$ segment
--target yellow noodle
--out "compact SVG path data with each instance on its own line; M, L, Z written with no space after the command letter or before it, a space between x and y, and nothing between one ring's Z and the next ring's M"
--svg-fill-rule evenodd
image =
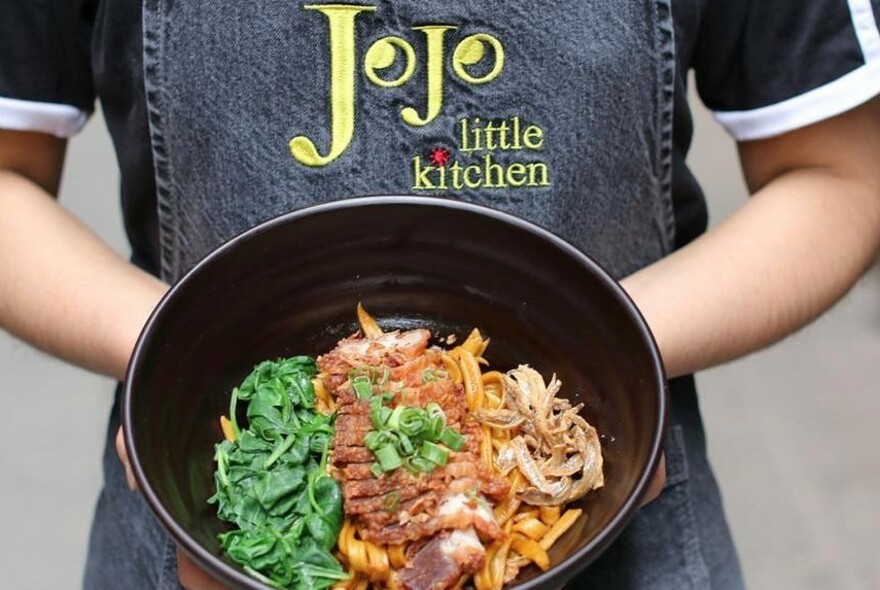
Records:
M484 406L491 409L495 409L500 407L502 402L501 397L489 386L484 386L484 393L485 397Z
M499 390L503 390L504 386L504 376L501 372L497 371L490 371L482 374L481 381L487 386L492 384L496 384Z
M396 569L402 569L406 564L406 559L403 544L387 546L388 555L391 566Z
M462 383L462 375L458 363L452 355L448 353L442 353L441 358L452 381L457 384Z
M455 352L459 352L463 350L467 351L473 356L479 356L483 353L488 342L484 342L482 336L477 328L474 328L471 332L466 340L453 351Z
M513 497L514 498L509 498L503 501L503 503L496 507L494 514L496 520L499 525L503 525L515 515L522 503L519 498Z
M561 506L541 506L540 509L540 518L545 524L552 525L559 519L561 510Z
M582 509L569 509L555 522L548 532L544 535L540 541L540 546L547 551L556 541L556 540L570 528L582 513Z
M517 552L520 556L526 557L536 564L539 568L545 571L549 568L549 557L546 550L538 543L518 533L514 533L511 545L512 549Z
M221 429L225 439L228 441L233 442L236 440L235 433L231 421L225 416L221 416L220 421Z
M501 590L504 584L504 576L511 546L513 535L508 534L505 540L501 545L491 563L491 568L490 572L493 590Z
M491 429L487 426L482 426L483 436L481 443L481 457L484 464L491 472L495 470L492 449L492 436Z
M349 520L345 519L337 542L340 553L342 554L352 570L365 575L372 580L380 580L386 578L390 570L390 566L388 554L385 548L376 544L356 538L357 529Z
M484 565L474 576L474 583L477 590L493 590L491 574L490 569L488 564L491 564L492 559L497 551L499 544L496 542L489 546L486 550Z
M483 407L483 389L482 382L480 378L480 369L473 355L467 350L463 348L460 351L458 356L469 410L473 411L479 408Z
M328 392L324 384L323 380L320 376L312 379L312 383L314 388L317 404L318 411L322 413L327 414L334 412L336 408L336 402Z
M521 511L514 517L513 522L519 522L528 519L535 519L539 518L539 510L536 508L530 508Z
M524 479L522 475L518 469L513 469L507 478L510 482L510 489L508 493L508 497L515 497L524 481Z
M357 305L357 315L359 323L364 334L368 338L377 338L382 336L383 332L373 317L364 309L363 305L359 302Z
M513 530L522 534L533 540L540 540L551 527L536 518L527 518L514 523Z

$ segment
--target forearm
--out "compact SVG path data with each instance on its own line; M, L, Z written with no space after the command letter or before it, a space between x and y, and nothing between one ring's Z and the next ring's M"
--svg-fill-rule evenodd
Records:
M816 166L782 174L762 188L746 204L721 225L679 251L625 279L622 284L636 302L653 331L670 377L688 373L739 357L774 342L812 320L841 297L871 264L880 242L880 192L871 184L859 183Z
M122 378L136 339L149 314L165 291L166 285L130 264L106 245L86 227L67 213L39 186L14 173L0 170L0 326L43 350L83 367L117 378Z

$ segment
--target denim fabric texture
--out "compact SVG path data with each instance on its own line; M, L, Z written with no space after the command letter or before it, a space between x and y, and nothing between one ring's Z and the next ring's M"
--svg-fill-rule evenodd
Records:
M539 4L522 0L367 1L352 18L351 44L337 43L336 50L350 53L336 62L331 57L330 12L306 7L304 2L208 0L144 0L145 85L158 191L162 276L174 282L209 251L234 235L278 214L329 200L368 194L416 194L451 197L506 210L544 226L588 253L619 278L669 253L675 240L670 191L674 60L673 28L669 0ZM569 586L573 588L650 589L739 589L744 584L710 467L692 378L672 382L670 428L666 443L668 482L659 499L641 510L608 551ZM108 434L105 481L93 528L85 588L177 588L173 546L140 497L128 491L113 449L115 413ZM335 158L321 165L305 165L288 144L293 137L308 137L323 157L341 136L346 105L353 110L351 138ZM407 106L428 123L414 125L403 120ZM346 80L351 81L351 101L339 99ZM341 16L336 23L337 42L345 25ZM333 68L354 67L350 78ZM407 46L414 66L408 78Z
M674 241L670 188L674 51L669 1L538 3L527 1L397 1L363 2L376 10L357 14L354 25L354 133L347 150L327 166L307 167L292 158L287 142L300 134L312 139L323 155L331 144L329 18L303 2L190 0L146 0L144 15L145 84L159 195L162 275L173 281L215 246L266 219L319 202L370 194L448 195L512 212L554 231L597 259L616 276L622 276L668 253ZM543 130L543 142L538 150L494 151L489 155L501 163L542 161L548 167L549 185L536 187L424 189L415 186L413 157L427 158L436 147L447 150L453 158L480 165L488 152L464 152L460 121L510 120L514 116ZM416 66L411 80L396 88L379 87L366 77L364 63L368 47L385 36L402 37L414 50ZM466 37L489 33L504 46L504 66L498 78L483 84L466 83L450 66L455 49ZM426 113L428 60L425 33L413 27L434 24L454 26L444 36L442 107L431 123L415 127L402 121L401 112L407 105ZM477 77L497 59L486 45L484 57L468 71ZM398 76L405 57L398 50L395 63L381 76L389 80Z

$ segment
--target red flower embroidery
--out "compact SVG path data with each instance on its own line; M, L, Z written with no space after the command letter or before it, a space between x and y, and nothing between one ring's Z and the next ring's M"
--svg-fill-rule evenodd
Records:
M438 147L431 150L429 155L429 159L433 165L440 167L444 166L451 160L451 156L450 152L446 148Z

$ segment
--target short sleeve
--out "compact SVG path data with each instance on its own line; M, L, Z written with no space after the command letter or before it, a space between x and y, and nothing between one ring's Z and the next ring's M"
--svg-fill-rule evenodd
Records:
M0 128L45 132L61 137L69 137L81 129L94 106L94 96L89 53L94 7L89 0L0 0L0 114Z
M840 114L880 94L880 33L878 27L880 0L781 0L769 2L754 0L719 0L708 3L702 21L693 62L699 95L721 124L738 140L760 139L784 133Z

